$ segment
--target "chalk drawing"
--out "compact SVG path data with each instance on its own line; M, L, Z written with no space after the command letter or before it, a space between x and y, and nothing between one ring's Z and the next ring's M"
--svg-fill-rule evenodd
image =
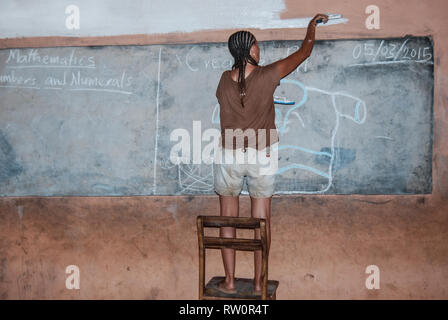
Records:
M288 161L286 165L280 166L276 174L282 175L291 170L298 169L313 173L327 179L327 183L319 190L276 190L277 193L288 194L315 194L324 193L329 190L332 184L333 176L333 165L335 157L335 140L340 124L340 118L346 118L360 125L366 122L367 110L365 102L360 98L354 96L344 92L332 92L305 85L297 80L281 79L281 85L289 84L295 86L303 94L302 99L291 106L285 105L276 106L276 126L280 137L279 152L279 156L293 150L316 156L326 157L329 161L328 167L323 170L310 164L295 162L294 159ZM306 127L304 122L299 112L306 102L309 102L309 93L312 92L327 96L331 102L331 106L335 114L335 120L328 143L330 151L329 152L314 150L308 148L301 145L300 139L294 139L298 144L282 144L282 136L287 135L294 124L293 115L298 119L302 128ZM182 171L190 178L194 178L194 182L189 183L185 180L180 178L180 183L183 190L192 190L189 186L193 187L197 185L199 181L204 183L200 191L213 191L213 187L211 184L209 189L201 176L197 175L197 171L192 172ZM342 106L337 107L336 98L341 97L354 101L354 115L346 114L341 111ZM219 104L216 104L213 110L211 121L214 124L220 124L219 113ZM247 192L242 193L247 195Z
M201 170L205 170L204 165L183 164L179 164L178 166L179 187L181 188L180 192L183 193L191 191L209 192L213 190L213 166L210 166L211 170L204 175L201 175Z
M276 119L276 123L279 133L280 141L282 141L281 137L287 133L287 128L292 125L290 117L293 111L300 111L300 109L309 99L309 93L314 92L326 95L330 98L336 117L331 133L330 143L330 152L326 152L311 150L300 145L300 139L297 145L285 145L280 142L279 149L279 156L282 150L296 150L317 156L324 156L330 159L327 169L324 171L312 166L294 162L278 168L277 174L281 175L289 170L295 169L299 169L311 172L329 180L327 185L320 190L315 191L301 190L292 191L282 190L277 190L278 193L289 194L301 193L302 194L309 194L324 193L329 190L332 184L333 176L333 164L335 157L334 146L336 137L339 127L341 117L349 119L358 124L363 124L367 116L367 111L365 102L359 98L343 92L331 92L313 87L307 86L296 80L282 79L280 84L291 84L296 86L303 93L302 100L287 110L283 118ZM336 103L336 97L343 97L351 99L355 102L354 116L341 112ZM304 124L302 119L301 124ZM280 113L278 111L276 115Z

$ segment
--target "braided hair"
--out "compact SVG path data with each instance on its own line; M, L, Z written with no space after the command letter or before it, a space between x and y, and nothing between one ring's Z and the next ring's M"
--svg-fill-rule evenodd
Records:
M252 57L250 54L250 49L256 42L255 36L251 33L247 31L238 31L231 35L228 40L228 44L229 50L234 59L234 63L231 70L238 68L239 72L238 81L238 86L240 94L240 98L243 109L244 107L244 98L246 94L245 71L246 66L248 62L253 65L257 66L258 64Z

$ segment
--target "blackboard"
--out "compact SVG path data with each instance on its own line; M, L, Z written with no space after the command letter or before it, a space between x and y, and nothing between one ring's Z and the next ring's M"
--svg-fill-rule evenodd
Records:
M110 46L7 49L0 50L0 196L104 196L213 194L213 170L210 164L173 164L170 160L170 152L176 142L169 139L174 129L184 129L193 136L193 121L200 121L200 133L211 128L219 128L219 107L214 93L221 73L231 67L232 60L224 42L181 45ZM276 124L280 135L279 166L276 181L276 194L419 194L432 192L432 143L433 121L433 46L431 37L406 37L404 38L337 40L317 41L311 56L289 76L283 79L274 95L294 101L295 105L276 105ZM260 41L262 66L287 56L299 47L301 41Z

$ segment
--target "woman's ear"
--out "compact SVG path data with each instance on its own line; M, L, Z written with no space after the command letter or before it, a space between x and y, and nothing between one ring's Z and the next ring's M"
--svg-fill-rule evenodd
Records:
M251 46L250 50L250 54L253 59L258 63L259 61L259 52L260 54L259 48L257 42L256 42Z

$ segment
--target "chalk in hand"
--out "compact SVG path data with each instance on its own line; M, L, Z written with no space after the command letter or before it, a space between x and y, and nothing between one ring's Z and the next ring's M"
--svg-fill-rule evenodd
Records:
M338 19L342 18L342 15L340 14L332 14L326 13L327 17L328 15L328 20L331 20ZM319 19L315 22L318 23L322 23L323 20L321 19Z

